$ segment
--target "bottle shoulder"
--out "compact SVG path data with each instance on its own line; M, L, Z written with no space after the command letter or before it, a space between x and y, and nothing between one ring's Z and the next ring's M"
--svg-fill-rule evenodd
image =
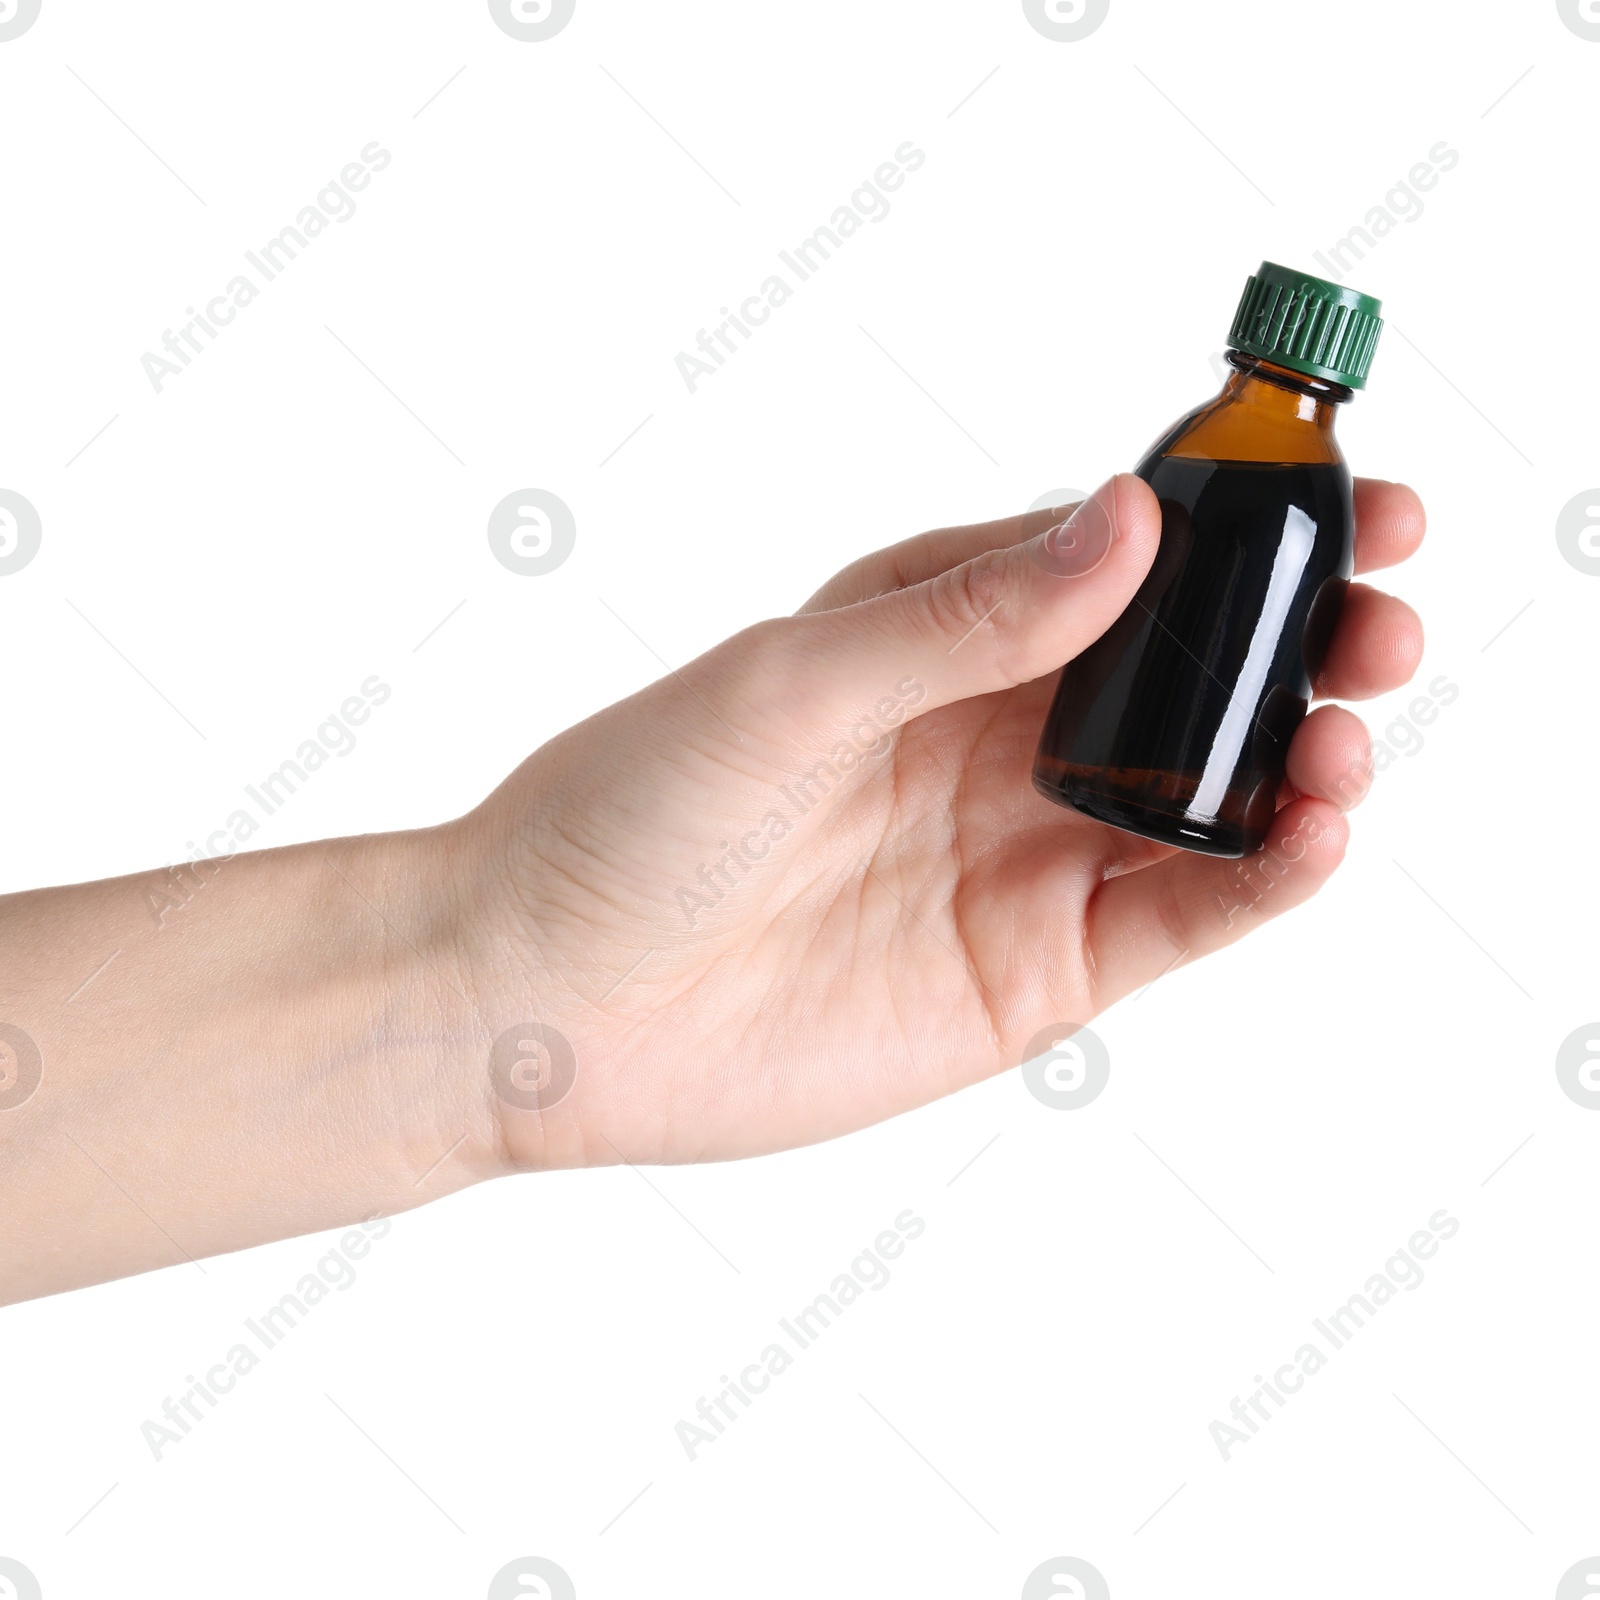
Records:
M1166 455L1204 459L1313 465L1344 465L1344 457L1327 416L1317 402L1275 394L1264 397L1231 395L1226 391L1183 415L1158 438L1146 454L1140 468Z

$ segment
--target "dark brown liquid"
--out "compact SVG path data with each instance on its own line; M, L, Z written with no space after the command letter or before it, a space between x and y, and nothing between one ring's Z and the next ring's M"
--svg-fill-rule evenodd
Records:
M1138 835L1214 855L1238 857L1260 848L1275 810L1290 738L1304 715L1340 608L1352 565L1353 518L1349 472L1341 462L1296 465L1152 455L1136 469L1160 499L1163 518L1159 553L1135 600L1106 634L1065 667L1042 738L1033 783L1046 797Z

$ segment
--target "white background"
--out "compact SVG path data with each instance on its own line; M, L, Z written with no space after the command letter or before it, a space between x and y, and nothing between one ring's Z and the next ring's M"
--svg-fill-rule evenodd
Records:
M1243 279L1264 256L1309 268L1443 140L1461 159L1349 275L1390 317L1370 384L1339 425L1355 470L1417 485L1432 516L1424 553L1391 580L1426 616L1425 666L1460 691L1377 782L1342 872L1314 904L1104 1016L1111 1084L1083 1111L1046 1110L1014 1074L834 1145L729 1167L560 1174L495 1184L403 1217L336 1293L159 1464L139 1428L316 1263L329 1241L307 1238L11 1309L0 1321L0 1553L27 1562L48 1596L479 1595L514 1556L557 1560L583 1596L1013 1595L1047 1557L1090 1560L1116 1595L1550 1595L1570 1565L1595 1553L1597 1115L1561 1092L1558 1044L1594 1017L1594 621L1600 583L1557 551L1560 508L1596 482L1594 114L1600 55L1555 5L1120 1L1090 38L1051 43L1018 5L586 1L558 38L520 44L479 4L45 4L37 24L0 48L1 483L39 509L42 551L0 586L7 889L93 878L180 859L372 673L394 696L253 844L419 825L464 811L542 740L760 616L788 611L849 558L922 528L1014 513L1057 486L1094 487L1205 395ZM927 1222L894 1269L692 1464L673 1429L908 1206ZM673 362L907 139L927 154L892 202L692 396ZM1280 1414L1225 1464L1207 1430L1442 1207L1460 1232ZM139 361L375 139L394 159L330 228L158 396ZM549 577L514 577L489 552L488 511L522 486L557 493L577 517L577 551ZM1410 692L1367 708L1380 733L1407 714Z

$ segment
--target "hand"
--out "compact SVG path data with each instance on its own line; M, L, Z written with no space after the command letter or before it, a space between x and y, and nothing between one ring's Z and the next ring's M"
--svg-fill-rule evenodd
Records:
M1313 711L1292 741L1281 807L1263 855L1243 863L1175 853L1048 804L1030 789L1030 762L1057 670L1123 611L1154 557L1160 513L1146 485L1124 476L1099 491L1067 537L1056 512L925 535L853 564L792 619L763 623L546 745L470 816L440 828L215 858L186 868L0 898L0 1299L19 1299L392 1212L512 1169L595 1162L691 1161L753 1154L849 1131L1014 1065L1039 1029L1085 1022L1119 997L1307 898L1337 865L1369 765L1361 723L1335 706ZM1317 691L1355 698L1400 686L1421 655L1420 624L1402 602L1354 585ZM1358 569L1400 561L1422 538L1422 509L1408 489L1358 484Z
M1045 540L1062 510L925 534L862 559L839 574L793 618L762 623L544 746L459 828L489 910L464 914L463 968L489 1032L533 1019L571 1044L576 1081L557 1105L495 1102L506 1163L516 1167L715 1159L750 1155L843 1134L1014 1066L1038 1029L1085 1021L1166 971L1214 951L1312 895L1338 865L1348 840L1344 812L1367 788L1371 750L1361 721L1335 705L1314 709L1293 738L1279 810L1262 857L1238 862L1173 851L1051 805L1030 788L1031 760L1059 667L1100 635L1128 604L1153 559L1161 517L1142 481L1122 475L1097 492L1084 517L1116 534L1093 570L1069 577ZM1422 654L1421 623L1403 601L1354 583L1317 687L1318 697L1365 698L1405 684ZM1425 525L1418 498L1401 485L1358 481L1356 571L1392 565L1416 549Z

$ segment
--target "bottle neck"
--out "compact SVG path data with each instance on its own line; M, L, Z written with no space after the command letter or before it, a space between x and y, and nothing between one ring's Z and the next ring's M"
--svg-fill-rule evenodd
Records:
M1226 355L1234 370L1216 397L1183 419L1153 447L1151 458L1166 455L1222 461L1317 465L1342 465L1343 457L1333 429L1337 410L1353 393L1348 387L1302 375L1270 361L1231 350Z
M1225 356L1235 373L1227 379L1219 399L1224 403L1246 405L1277 421L1310 423L1325 433L1332 433L1338 407L1351 399L1354 391L1343 385L1311 377L1265 359L1230 349Z

